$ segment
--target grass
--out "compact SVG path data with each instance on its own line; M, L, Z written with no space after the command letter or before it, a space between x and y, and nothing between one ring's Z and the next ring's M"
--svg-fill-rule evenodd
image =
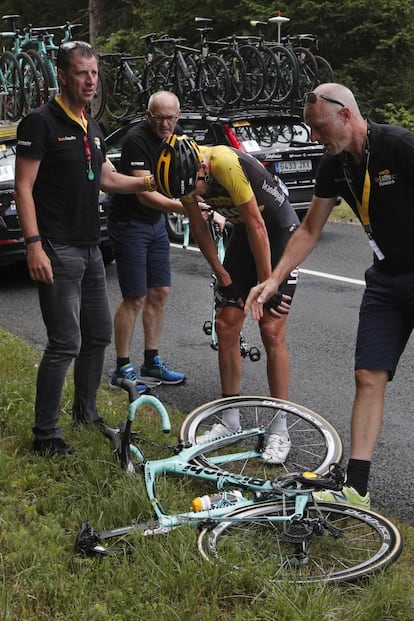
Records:
M97 530L131 524L136 519L149 519L151 514L140 478L133 480L122 471L111 455L107 441L95 429L72 430L69 416L72 391L70 377L65 388L61 424L65 438L77 448L76 454L66 459L44 459L33 455L30 450L34 388L39 355L20 340L0 330L0 485L1 501L0 524L0 620L5 621L157 621L360 621L409 621L414 619L414 587L412 577L414 554L414 528L407 524L400 524L406 546L398 562L385 572L362 584L337 587L319 585L305 586L275 584L262 578L259 565L255 574L229 572L223 565L202 563L195 547L196 534L192 529L182 527L165 536L146 538L136 533L126 537L118 557L84 558L76 555L73 548L80 522L87 517ZM161 496L185 506L191 497L200 493L193 480L169 479L161 481ZM112 423L119 422L126 405L125 395L102 387L99 396L101 414ZM151 414L147 411L140 421L146 432L162 442L162 433L157 431ZM173 434L178 431L180 413L172 411Z

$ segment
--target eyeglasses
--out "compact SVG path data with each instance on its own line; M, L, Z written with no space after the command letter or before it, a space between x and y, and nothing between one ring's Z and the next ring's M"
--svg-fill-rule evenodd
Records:
M304 99L304 103L307 104L315 104L317 100L318 97L322 99L331 103L336 104L342 107L345 107L345 104L336 99L332 98L327 95L321 94L317 94L313 92L310 92L305 95Z
M169 123L174 123L179 119L178 115L154 115L150 112L148 112L149 118L155 122L155 123L160 124L165 121Z

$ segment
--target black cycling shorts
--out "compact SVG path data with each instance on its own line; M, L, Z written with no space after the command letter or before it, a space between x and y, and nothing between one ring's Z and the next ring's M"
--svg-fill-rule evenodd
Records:
M414 273L391 275L383 273L375 266L371 266L365 273L366 287L361 304L355 354L355 369L384 370L389 373L389 381L393 378L398 362L414 327Z

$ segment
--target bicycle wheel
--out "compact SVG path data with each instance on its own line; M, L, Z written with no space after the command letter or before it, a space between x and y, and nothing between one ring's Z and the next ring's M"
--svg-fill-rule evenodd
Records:
M298 75L297 62L293 53L288 49L281 45L272 46L272 50L276 57L279 63L280 73L278 84L273 96L275 103L284 103L291 102L295 96L297 91Z
M133 95L130 84L121 66L106 65L105 69L104 78L106 86L106 111L111 118L118 120L126 119L132 109L132 103Z
M317 55L313 55L317 65L317 76L318 74L317 82L318 84L327 83L335 82L335 78L333 69L329 62L323 57Z
M49 100L49 90L52 86L51 77L49 71L39 53L35 50L28 50L27 53L30 57L32 61L35 68L39 84L40 92L40 103L43 104Z
M197 87L201 103L206 112L215 113L219 113L224 110L229 100L231 93L231 78L225 62L222 58L215 54L211 54L201 61L197 77Z
M281 73L278 59L271 49L267 47L263 47L261 51L265 66L265 73L266 77L263 91L259 99L260 103L270 103L273 101L280 79L280 73Z
M243 86L242 101L249 104L256 103L260 98L264 89L266 81L266 70L264 61L260 52L257 48L252 45L246 44L240 47L239 50L244 62L246 70L245 79Z
M196 459L199 463L222 468L228 471L247 474L263 479L271 478L282 472L312 470L320 474L327 474L330 464L340 461L342 454L342 444L338 434L332 425L321 416L309 409L294 403L270 397L258 396L240 396L221 399L207 403L190 412L182 424L179 434L180 441L195 444L199 436L210 429L215 424L222 421L223 412L230 408L237 408L240 413L240 424L242 429L264 428L264 436L244 439L213 452L203 454ZM263 462L261 456L266 439L272 424L280 417L286 416L291 444L291 449L284 464L278 465L270 465Z
M41 92L38 73L31 57L26 52L20 52L16 57L22 73L24 94L24 111L27 112L36 108L41 104Z
M20 119L24 108L24 90L23 79L19 64L15 56L11 52L5 51L0 58L0 70L2 75L1 92L1 99L2 107L1 114L2 118L14 122Z
M305 94L313 90L318 85L318 70L316 61L313 54L306 48L302 47L295 47L294 50L297 60L298 66L298 97L302 100Z
M242 95L243 85L245 81L246 71L245 64L242 57L238 51L229 47L225 47L220 50L220 55L226 64L230 77L230 91L227 106L235 106L240 100Z
M96 121L100 120L104 114L106 106L106 87L104 77L102 73L98 73L98 80L96 92L94 97L90 105L90 112L93 117Z
M402 550L402 540L398 529L387 519L371 511L356 508L352 506L318 503L317 507L309 505L305 510L303 518L288 522L279 519L295 513L295 505L293 501L283 502L261 503L261 504L235 511L227 517L233 518L203 529L198 538L198 548L202 557L209 561L216 559L231 565L233 570L255 572L259 566L263 581L276 582L287 581L301 583L319 582L332 583L352 582L382 571L396 561Z

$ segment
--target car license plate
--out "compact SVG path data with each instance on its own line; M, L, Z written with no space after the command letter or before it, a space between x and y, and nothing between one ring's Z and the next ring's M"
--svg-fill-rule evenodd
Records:
M276 163L276 171L279 173L285 173L306 172L312 170L312 164L311 160L294 160L290 161L281 161Z

